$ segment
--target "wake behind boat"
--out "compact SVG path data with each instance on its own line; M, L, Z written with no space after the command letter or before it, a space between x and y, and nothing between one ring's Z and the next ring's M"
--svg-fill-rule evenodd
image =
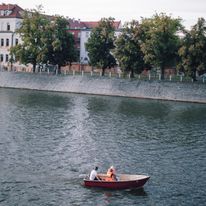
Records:
M118 180L116 181L106 181L107 175L105 174L98 174L98 177L102 180L89 180L89 177L84 178L84 185L87 187L98 187L110 189L130 189L139 188L143 187L145 183L149 180L150 177L145 175L137 175L123 174L119 174L118 176Z

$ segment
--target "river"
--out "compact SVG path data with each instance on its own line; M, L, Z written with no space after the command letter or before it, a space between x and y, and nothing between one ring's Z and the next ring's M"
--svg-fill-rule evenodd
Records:
M118 97L96 96L26 90L0 88L0 206L17 206L52 205L56 206L83 205L149 205L153 206L178 205L205 205L206 199L206 105L202 104L185 103L153 100L142 100ZM144 189L115 191L100 189L90 189L82 186L82 174L88 174L94 166L99 166L99 172L106 172L107 168L112 165L116 166L117 173L145 174L151 177L144 187Z

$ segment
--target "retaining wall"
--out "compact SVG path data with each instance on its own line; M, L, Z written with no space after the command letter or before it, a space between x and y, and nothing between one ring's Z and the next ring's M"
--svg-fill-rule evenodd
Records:
M50 91L65 92L76 93L89 94L102 95L117 96L139 98L144 98L166 100L180 101L191 102L206 103L206 84L194 83L173 82L155 81L147 81L127 79L113 78L104 77L76 76L62 76L39 74L18 73L8 72L0 72L0 87L9 88L30 89L37 90Z

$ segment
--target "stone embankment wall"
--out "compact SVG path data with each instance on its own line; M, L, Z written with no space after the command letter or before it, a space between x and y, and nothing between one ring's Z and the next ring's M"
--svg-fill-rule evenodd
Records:
M125 79L102 77L78 76L61 76L37 74L19 73L4 72L0 72L0 87L9 88L29 89L36 90L50 91L65 92L76 93L89 94L102 95L117 96L139 98L157 99L164 100L183 101L187 102L191 102L206 103L206 84L200 83L184 83L180 82L148 81L144 81Z

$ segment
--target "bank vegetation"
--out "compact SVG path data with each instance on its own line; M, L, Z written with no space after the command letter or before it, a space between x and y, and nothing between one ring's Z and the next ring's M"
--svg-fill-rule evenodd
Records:
M150 18L143 18L139 21L135 20L125 23L120 31L115 31L114 24L114 18L102 18L97 27L92 30L86 46L89 58L89 64L93 67L101 68L101 75L105 75L105 71L114 67L119 66L124 74L130 74L131 78L141 74L144 70L151 71L159 71L161 79L165 79L165 70L169 68L175 70L176 73L184 75L191 78L196 81L198 76L206 73L206 24L204 18L199 18L196 24L188 30L183 27L181 18L175 18L164 13L156 13ZM22 43L11 48L12 62L18 61L23 64L32 63L34 73L37 65L49 64L56 65L59 74L62 66L69 65L73 62L77 61L78 55L75 48L73 35L67 31L68 22L63 16L56 16L50 17L46 16L42 10L41 5L35 9L25 12L22 24L18 31L22 39Z

